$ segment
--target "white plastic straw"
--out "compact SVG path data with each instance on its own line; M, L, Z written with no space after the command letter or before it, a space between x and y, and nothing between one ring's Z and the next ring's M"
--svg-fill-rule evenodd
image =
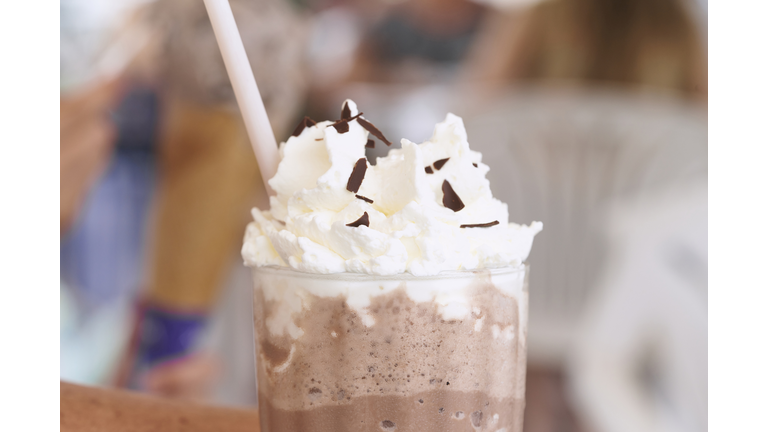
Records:
M238 103L260 170L268 194L274 194L267 182L276 172L279 161L278 150L274 134L270 124L237 27L228 0L204 0L205 5Z

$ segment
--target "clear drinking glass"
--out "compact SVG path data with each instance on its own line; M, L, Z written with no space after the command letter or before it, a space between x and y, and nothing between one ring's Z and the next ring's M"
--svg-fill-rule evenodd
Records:
M522 431L524 402L528 308L527 265L500 269L441 273L437 276L419 277L410 275L380 276L343 273L330 275L310 274L279 267L254 268L254 320L260 417L263 432L417 431L421 432L476 431L513 432Z

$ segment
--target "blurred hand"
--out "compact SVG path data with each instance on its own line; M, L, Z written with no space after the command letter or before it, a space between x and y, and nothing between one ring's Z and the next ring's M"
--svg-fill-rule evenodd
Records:
M116 80L98 85L76 95L60 97L60 229L63 234L75 219L90 188L106 167L114 146L116 135L116 129L109 116L109 111L118 102L120 83Z
M196 353L187 358L158 367L148 372L143 381L145 390L152 394L173 399L193 401L203 401L210 396L210 392L218 376L218 362L213 355L205 353Z

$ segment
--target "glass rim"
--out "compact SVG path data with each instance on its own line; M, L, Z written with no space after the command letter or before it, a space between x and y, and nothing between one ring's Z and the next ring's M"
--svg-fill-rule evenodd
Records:
M493 268L486 268L467 270L446 270L434 275L418 276L411 273L402 273L391 275L381 275L345 272L325 274L304 272L291 267L274 265L254 267L250 268L252 272L276 275L282 275L306 279L337 281L399 281L418 280L420 281L471 278L486 274L490 276L501 276L527 272L529 268L529 263L525 263L515 266L508 266Z

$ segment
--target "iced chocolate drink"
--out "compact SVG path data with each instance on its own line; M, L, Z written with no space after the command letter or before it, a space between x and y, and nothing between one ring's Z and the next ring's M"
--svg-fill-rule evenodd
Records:
M347 101L338 121L317 123L305 118L288 141L280 145L281 159L277 174L269 183L278 194L271 198L271 211L253 210L254 220L247 229L242 255L254 274L254 317L260 413L263 431L521 431L524 402L527 313L528 298L525 260L541 224L537 221L526 227L508 222L507 206L492 197L479 152L470 151L461 119L449 114L430 140L419 145L403 139L401 149L395 149L371 166L364 157L365 146L388 145L386 138Z
M257 345L257 365L262 426L267 431L469 431L520 431L522 427L526 357L527 294L524 268L444 273L438 276L416 277L411 276L313 275L277 268L263 268L255 272L255 322ZM349 297L362 292L369 299Z

